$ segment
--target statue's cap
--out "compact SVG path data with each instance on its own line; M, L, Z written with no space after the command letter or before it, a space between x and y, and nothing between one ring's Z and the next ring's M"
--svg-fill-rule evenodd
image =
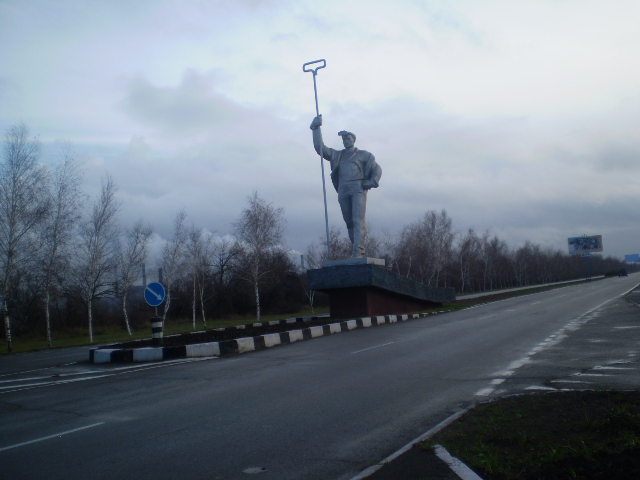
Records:
M344 136L349 135L353 136L355 142L356 138L356 135L354 133L347 131L344 130L339 132L338 133L339 136Z

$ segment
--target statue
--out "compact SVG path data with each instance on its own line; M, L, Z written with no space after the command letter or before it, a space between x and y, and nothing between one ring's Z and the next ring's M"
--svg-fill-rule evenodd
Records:
M330 162L332 183L338 194L338 198L342 213L352 245L352 257L364 257L365 224L366 203L368 190L378 187L382 171L372 154L366 151L355 148L356 135L347 131L341 131L337 134L342 137L344 149L338 151L324 145L321 132L322 116L318 115L313 120L310 127L313 133L313 141L316 152Z

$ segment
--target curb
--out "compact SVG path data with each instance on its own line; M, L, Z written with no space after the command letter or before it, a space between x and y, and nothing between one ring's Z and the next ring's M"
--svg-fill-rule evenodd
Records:
M374 326L430 316L441 312L393 315L370 317L364 317L340 322L277 333L273 333L250 337L244 337L232 340L185 345L172 347L146 347L125 349L111 348L101 348L91 349L89 353L89 362L96 364L122 362L149 362L183 358L187 358L235 355L314 338L348 331L360 328L366 328ZM280 322L292 323L286 320Z

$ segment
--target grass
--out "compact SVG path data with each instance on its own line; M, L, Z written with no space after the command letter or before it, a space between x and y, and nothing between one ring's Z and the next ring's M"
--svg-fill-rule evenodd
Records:
M486 480L632 479L640 477L640 391L576 391L513 396L477 406L421 446L428 448L440 443L454 456L459 458Z
M440 312L460 310L474 305L492 302L518 296L531 294L563 287L567 285L551 285L543 287L532 287L528 289L502 293L475 298L462 300L447 304L440 308L433 309ZM149 326L133 329L131 338L123 328L105 327L98 326L94 328L94 340L93 345L125 341L150 337L150 323ZM45 336L23 335L14 335L12 345L13 353L27 352L48 349L47 342ZM55 348L90 345L87 332L78 330L55 332L53 343ZM192 319L179 319L166 322L164 334L169 335L189 332L193 331ZM256 322L254 315L217 320L210 320L207 328L220 328ZM294 316L311 316L329 312L328 307L316 308L314 314L308 307L294 315L263 315L260 320L264 322ZM4 338L0 343L0 355L6 354L7 348ZM204 330L201 320L197 325L197 330Z
M90 343L86 330L71 330L60 332L54 332L53 344L55 348L91 345L98 345L106 343L120 342L151 337L151 326L149 322L148 326L133 329L131 338L125 328L103 327L94 327L94 343ZM33 336L14 336L12 344L13 353L20 353L48 349L46 338ZM256 321L255 314L251 316L239 316L217 320L208 320L207 329L218 328L254 323ZM192 319L179 319L177 320L168 320L165 325L164 335L170 335L194 331ZM310 316L328 313L328 307L324 308L315 308L313 314L308 307L295 314L283 315L261 315L261 322L265 322L292 317ZM0 355L6 354L6 343L3 339L0 343ZM201 319L196 323L196 330L205 330Z

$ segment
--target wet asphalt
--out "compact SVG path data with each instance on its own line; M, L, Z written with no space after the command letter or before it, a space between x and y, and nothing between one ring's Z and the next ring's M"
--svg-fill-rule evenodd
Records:
M583 390L636 390L640 388L640 285L632 291L581 317L547 340L546 344L522 360L522 365L512 372L498 372L493 382L497 386L479 402L493 401L506 396L539 392ZM431 452L415 446L366 478L370 480L457 480L461 478L442 460Z

